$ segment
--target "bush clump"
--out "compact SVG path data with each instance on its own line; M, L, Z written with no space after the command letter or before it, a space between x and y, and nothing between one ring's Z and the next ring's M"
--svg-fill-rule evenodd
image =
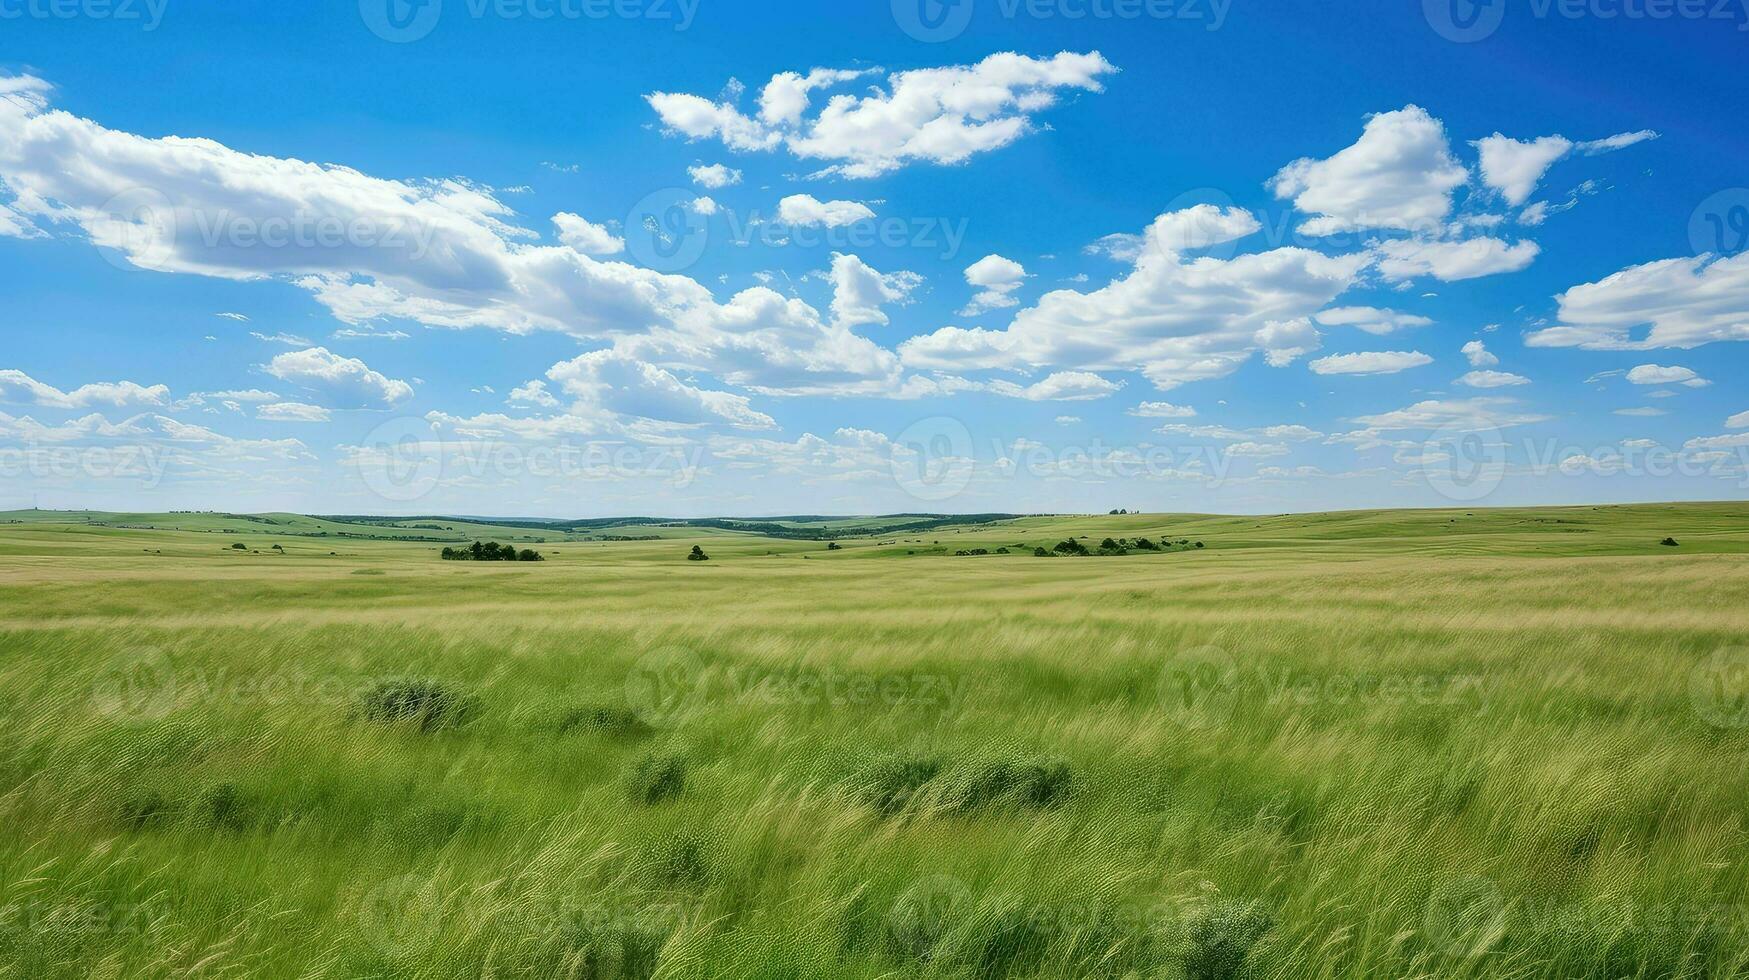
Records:
M651 805L679 796L686 787L688 762L684 755L651 753L643 757L629 770L627 778L627 793L634 802Z
M467 548L443 548L440 554L443 560L466 561L512 561L533 562L544 561L544 557L532 549L525 549L519 552L513 545L501 545L496 542L482 543L477 541Z
M1678 547L1679 545L1678 541L1672 537L1666 537L1659 543L1663 546L1672 547Z
M1058 555L1085 556L1089 554L1088 549L1076 539L1070 538L1058 543L1053 549Z
M889 755L876 760L864 768L857 778L857 796L883 816L893 816L909 808L918 795L942 770L942 762L936 757L912 755Z
M1067 763L1059 759L1034 757L985 760L965 766L950 774L944 800L951 809L964 813L1003 806L1025 809L1043 809L1055 807L1066 801L1073 787L1073 775Z
M1247 976L1248 959L1254 947L1274 925L1274 916L1261 903L1221 900L1204 909L1188 926L1184 967L1186 980L1235 980Z
M708 561L709 557L703 551L699 545L694 545L687 556L687 560L692 561Z
M471 719L478 709L476 700L435 681L418 679L397 679L381 682L363 696L359 713L367 720L384 724L416 723L420 731L427 733L461 726Z
M568 710L561 718L558 725L559 734L580 732L627 740L644 737L654 730L630 708L599 705L578 707Z

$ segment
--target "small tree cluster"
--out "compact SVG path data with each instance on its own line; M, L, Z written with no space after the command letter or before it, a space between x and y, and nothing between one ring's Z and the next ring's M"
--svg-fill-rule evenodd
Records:
M495 542L482 543L477 541L467 548L442 548L441 559L457 561L514 561L535 562L545 560L542 555L530 549L525 549L519 552L513 545L501 545Z
M708 561L709 557L704 553L699 545L694 545L686 558L690 561Z

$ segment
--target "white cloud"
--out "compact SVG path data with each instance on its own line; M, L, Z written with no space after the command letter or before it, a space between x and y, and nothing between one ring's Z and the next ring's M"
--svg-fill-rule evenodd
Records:
M874 212L863 203L847 200L821 201L807 194L796 194L784 198L779 202L778 217L783 223L800 227L824 226L830 228L845 226L876 217Z
M911 292L922 280L909 271L883 275L856 256L834 253L830 274L834 287L831 309L834 324L847 327L869 324L886 325L889 319L880 307L888 304L902 304L908 301Z
M1665 410L1652 407L1636 407L1615 410L1612 414L1628 417L1657 417L1669 414Z
M1060 415L1055 417L1054 422L1060 425L1068 425L1078 423L1082 421L1080 417L1069 415Z
M1495 388L1521 385L1531 383L1529 378L1513 373L1491 370L1473 370L1455 380L1457 384L1475 388Z
M1381 272L1387 280L1400 281L1427 274L1447 282L1521 270L1530 265L1541 250L1535 242L1525 241L1512 244L1492 237L1479 237L1460 241L1431 241L1423 239L1404 239L1381 242L1375 245Z
M1182 406L1163 401L1143 401L1128 411L1129 415L1146 418L1189 418L1197 415L1196 410L1190 406Z
M1359 141L1324 160L1305 158L1287 165L1267 183L1278 198L1292 199L1297 209L1315 216L1300 225L1305 234L1324 235L1374 228L1409 230L1425 229L1443 221L1450 211L1452 191L1468 181L1468 172L1452 156L1443 125L1422 109L1411 104L1403 109L1369 116Z
M1700 377L1690 368L1679 366L1663 366L1652 364L1635 366L1627 372L1626 378L1630 383L1638 385L1680 384L1690 387L1705 387L1711 383L1705 379Z
M143 386L131 381L88 383L70 391L64 391L35 379L21 370L0 370L0 401L63 409L78 409L101 405L120 407L132 405L152 406L166 404L170 390L163 384Z
M1522 413L1516 410L1517 400L1498 396L1450 400L1426 400L1402 409L1377 415L1358 417L1352 421L1373 431L1422 430L1441 428L1474 431L1490 428L1501 428L1547 421L1549 416Z
M1485 368L1497 366L1500 362L1498 357L1487 350L1484 343L1479 340L1472 340L1463 345L1462 351L1471 366L1475 368Z
M277 393L258 389L246 389L242 390L228 390L197 393L197 397L222 401L232 401L249 403L260 402L270 402L282 400Z
M719 212L720 206L712 197L701 195L692 200L687 206L697 214L708 217Z
M1507 203L1516 207L1528 199L1550 166L1572 150L1573 143L1560 135L1548 136L1529 141L1520 141L1496 133L1471 144L1478 150L1482 180L1485 185L1500 191Z
M258 407L256 418L269 421L314 423L330 421L330 411L323 407L304 403L286 402L264 404Z
M333 406L343 408L387 408L412 396L414 390L406 382L389 378L370 368L361 360L334 354L321 346L304 350L279 354L263 368L271 375L319 393Z
M1621 149L1641 142L1659 138L1660 134L1652 130L1640 130L1618 134L1598 140L1582 142L1576 145L1579 152L1590 155Z
M1382 352L1361 352L1323 357L1310 362L1308 366L1314 373L1322 375L1371 375L1392 374L1432 363L1433 358L1419 351L1403 352L1386 351Z
M1016 314L1010 327L1002 331L948 328L907 341L899 350L906 363L913 366L1048 367L1088 370L1139 370L1162 391L1193 381L1227 376L1260 350L1277 366L1315 348L1319 338L1308 317L1352 284L1367 258L1359 255L1329 256L1300 248L1285 248L1222 259L1206 256L1189 260L1171 247L1186 225L1171 212L1154 221L1134 268L1121 278L1090 292L1056 289ZM1227 234L1247 234L1259 226L1248 213L1228 210Z
M1749 428L1749 410L1732 416L1726 420L1725 427L1733 429L1742 428Z
M1123 382L1115 382L1092 373L1080 371L1063 371L1054 373L1031 385L1024 386L1003 380L986 382L978 386L983 390L1003 396L1036 401L1082 401L1102 398L1114 394L1123 387Z
M1016 306L1019 301L1011 295L1023 284L1027 274L1021 264L996 254L989 254L964 270L966 282L980 290L958 315L963 316L977 316L994 309Z
M738 184L742 181L742 171L730 168L722 164L695 165L688 168L688 173L693 182L708 189L718 189Z
M373 178L348 168L242 153L205 139L150 139L109 129L48 107L43 97L0 99L0 182L32 213L120 253L141 268L247 280L273 277L300 286L346 325L399 317L433 327L485 327L518 333L550 329L644 353L664 367L716 371L732 384L788 394L892 394L903 390L897 357L888 351L823 322L816 309L759 287L720 303L696 280L591 257L569 246L529 244L535 234L510 223L513 214L486 189L459 180L397 181ZM254 247L223 232L230 227L261 228L272 224L370 230L370 238L338 247Z
M512 389L507 400L512 403L521 403L553 408L560 405L560 401L547 390L546 381L535 379Z
M621 253L625 247L625 241L602 225L593 223L574 214L562 212L553 216L552 220L559 231L559 240L565 245L587 255L609 255Z
M822 109L810 115L812 93L871 73L817 68L804 75L789 71L773 77L761 93L758 117L745 115L731 100L716 102L692 94L655 92L645 98L668 130L691 139L719 139L732 150L767 151L782 147L800 159L826 162L821 173L853 178L875 177L919 160L947 165L1008 145L1033 129L1033 115L1056 104L1059 90L1101 91L1099 77L1117 70L1098 54L1065 52L1041 60L1012 53L993 54L975 65L896 72L887 76L887 88L858 95L843 93L832 96Z
M1264 458L1286 455L1291 451L1286 445L1248 441L1231 444L1225 447L1225 453L1231 457Z
M1386 335L1400 329L1432 325L1434 321L1427 317L1384 309L1361 306L1350 306L1333 308L1316 313L1313 318L1319 324L1325 326L1351 326L1374 335Z
M1708 254L1690 258L1674 258L1628 267L1599 281L1575 286L1558 296L1557 325L1529 334L1526 343L1537 347L1577 347L1596 350L1648 350L1662 348L1687 349L1718 341L1749 340L1749 251L1723 258ZM1640 327L1650 328L1636 338Z
M745 395L706 390L686 384L667 370L606 350L585 354L553 366L546 374L562 391L578 400L571 410L572 415L613 415L681 425L727 424L743 428L772 428L775 424L771 417L752 409Z

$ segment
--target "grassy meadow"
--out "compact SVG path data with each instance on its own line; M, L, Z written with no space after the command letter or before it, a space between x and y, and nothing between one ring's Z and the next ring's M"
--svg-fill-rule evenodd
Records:
M1749 503L1239 517L1148 515L1041 517L862 537L853 521L835 543L666 526L655 541L424 518L382 526L285 516L0 514L0 978L1026 978L1724 978L1749 976ZM441 562L439 548L478 536L541 550L542 563ZM1110 556L1034 558L1061 540L1149 537L1171 546Z

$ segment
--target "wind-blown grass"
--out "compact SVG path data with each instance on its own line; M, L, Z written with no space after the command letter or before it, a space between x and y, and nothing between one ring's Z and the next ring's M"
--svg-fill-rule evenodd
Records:
M440 563L431 543L283 539L286 555L232 553L218 534L28 524L0 526L0 963L15 977L806 977L1727 978L1749 972L1749 718L1740 651L1749 638L1749 505L1675 505L1652 508L1383 513L1292 518L1086 517L928 531L925 544L841 538L842 547L714 534L708 564L683 560L692 540L562 544L538 567ZM1103 557L950 556L962 548L1052 544L1069 536L1205 540L1206 549Z

